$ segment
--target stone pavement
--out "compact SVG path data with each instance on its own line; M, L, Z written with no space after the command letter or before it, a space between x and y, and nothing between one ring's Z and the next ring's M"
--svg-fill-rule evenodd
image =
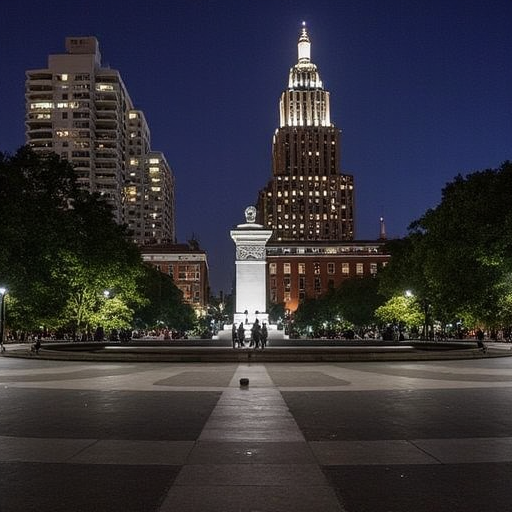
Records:
M140 511L212 511L235 512L325 511L352 512L511 511L512 505L512 362L510 358L434 362L251 364L88 363L0 358L0 508L1 512ZM247 389L239 385L240 377L250 378Z

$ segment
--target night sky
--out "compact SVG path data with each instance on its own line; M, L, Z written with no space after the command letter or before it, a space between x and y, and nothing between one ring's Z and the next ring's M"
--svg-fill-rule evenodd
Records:
M176 226L180 243L194 236L208 253L212 290L229 292L235 271L234 246L228 231L243 220L244 207L256 203L257 193L271 178L271 141L279 122L278 101L287 84L289 68L297 62L297 43L301 22L306 20L312 44L312 61L318 66L324 86L331 94L331 121L342 130L342 171L354 174L356 191L356 239L377 239L379 232L379 217L384 215L389 238L404 236L410 223L439 202L443 186L458 174L498 166L512 156L512 1L508 0L384 0L280 1L132 0L44 1L14 0L3 3L0 21L0 151L13 152L24 143L24 91L25 69L46 68L48 54L64 53L65 36L97 36L104 63L120 72L136 108L144 110L151 132L152 149L164 152L176 178Z

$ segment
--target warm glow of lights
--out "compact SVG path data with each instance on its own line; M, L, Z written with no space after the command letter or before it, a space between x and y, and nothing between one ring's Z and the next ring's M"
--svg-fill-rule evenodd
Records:
M36 103L31 103L30 108L31 110L42 109L49 109L53 108L54 105L53 102L34 102Z

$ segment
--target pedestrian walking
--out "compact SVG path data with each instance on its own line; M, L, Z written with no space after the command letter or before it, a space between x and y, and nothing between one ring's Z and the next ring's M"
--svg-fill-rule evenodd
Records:
M477 344L478 348L482 350L484 353L487 351L487 347L485 345L483 341L484 339L484 334L482 330L480 329L478 329L476 333Z

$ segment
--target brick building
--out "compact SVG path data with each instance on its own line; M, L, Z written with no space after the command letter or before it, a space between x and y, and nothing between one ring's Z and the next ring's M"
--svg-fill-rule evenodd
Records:
M271 303L284 303L286 311L293 313L297 309L300 302L308 298L316 298L327 293L329 289L338 287L345 279L369 276L374 275L388 263L390 256L384 252L384 241L322 242L270 242L266 245L269 299Z
M206 314L208 304L209 292L208 262L206 252L200 248L196 241L192 241L186 244L152 245L141 246L143 260L153 265L160 271L171 276L175 284L183 293L184 302L191 305L199 316Z

